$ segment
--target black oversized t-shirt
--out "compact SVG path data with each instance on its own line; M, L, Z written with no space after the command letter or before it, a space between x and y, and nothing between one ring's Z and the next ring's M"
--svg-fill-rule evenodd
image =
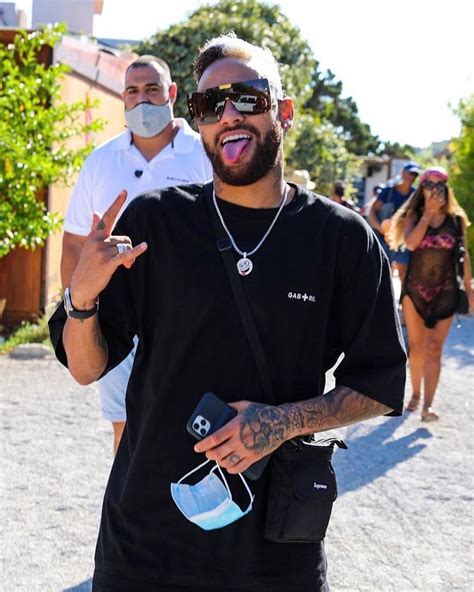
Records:
M119 268L100 298L99 320L109 349L108 370L119 363L132 348L135 333L140 340L127 392L127 425L106 489L96 557L95 583L115 592L182 591L296 592L320 590L325 577L324 545L269 543L263 538L268 474L250 485L256 497L251 513L224 529L206 532L184 518L171 499L170 484L204 460L193 451L194 440L186 431L187 421L203 393L210 390L229 402L241 400L264 402L259 379L215 239L201 185L150 192L134 199L121 218L114 234L129 235L134 245L146 240L148 249L129 270ZM405 375L405 362L391 286L389 265L370 229L357 214L298 187L294 200L286 206L262 248L252 258L254 271L242 280L268 360L274 393L281 403L311 398L323 394L325 372L344 351L344 357L336 372L337 385L348 386L401 413ZM275 215L275 209L252 209L218 201L225 220L240 248L250 250L258 243ZM65 315L59 308L50 322L58 358L66 364L61 338ZM237 477L232 477L231 488L238 488Z

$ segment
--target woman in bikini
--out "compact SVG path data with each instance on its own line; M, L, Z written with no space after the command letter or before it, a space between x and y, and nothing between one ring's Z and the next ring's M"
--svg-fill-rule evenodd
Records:
M471 283L471 271L466 238L466 228L470 223L464 211L458 203L449 185L447 172L442 167L433 167L423 172L418 188L410 200L400 208L393 219L391 247L398 248L404 243L411 253L409 265L403 285L401 299L409 340L409 364L413 392L406 410L415 412L420 403L422 381L424 394L421 416L423 421L436 421L440 416L433 410L432 405L440 374L442 349L458 304L458 294L456 274L456 245L458 234L462 233L466 254L464 262L464 283L471 311L474 305Z

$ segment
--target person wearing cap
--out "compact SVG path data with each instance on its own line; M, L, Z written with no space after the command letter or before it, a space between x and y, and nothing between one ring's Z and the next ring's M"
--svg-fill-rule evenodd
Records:
M408 263L409 255L408 251L402 249L394 250L390 249L388 244L386 238L390 229L391 219L397 210L408 200L415 190L413 183L421 171L417 162L410 161L403 168L400 182L392 186L385 187L377 196L369 210L368 217L368 221L374 229L393 267L397 269L401 281L403 281Z
M432 167L421 173L419 186L410 201L405 203L394 216L390 241L391 248L397 249L404 242L411 254L407 272L402 287L401 299L409 340L409 362L413 392L407 410L415 411L420 403L422 382L424 389L421 417L423 421L436 421L439 417L432 407L441 368L441 356L443 345L459 302L457 267L460 254L457 244L461 243L464 247L464 287L471 310L474 306L473 294L471 288L471 270L466 237L466 227L470 224L466 214L458 203L448 182L448 173L441 167Z

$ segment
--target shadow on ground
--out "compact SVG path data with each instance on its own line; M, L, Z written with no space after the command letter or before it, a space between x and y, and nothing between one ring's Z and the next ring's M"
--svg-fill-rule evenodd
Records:
M63 590L63 592L91 592L92 586L92 579L89 579L77 585Z
M449 361L455 364L460 368L465 366L472 367L474 360L474 317L461 315L455 317L446 341L443 354L443 362Z
M392 438L394 433L406 420L409 414L395 418L389 418L371 431L357 437L358 426L349 429L344 438L348 446L348 451L340 450L334 457L333 463L337 475L339 496L362 487L382 476L398 464L404 462L419 453L427 445L419 441L433 437L427 428L418 428L411 433L396 439Z

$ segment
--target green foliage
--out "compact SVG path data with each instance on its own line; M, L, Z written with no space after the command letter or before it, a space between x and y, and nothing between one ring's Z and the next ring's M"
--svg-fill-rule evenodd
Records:
M421 170L434 166L440 166L448 169L450 165L448 155L444 154L434 155L430 148L426 148L415 155L414 159L420 166Z
M352 158L348 151L344 140L337 132L331 123L322 121L320 117L312 110L301 111L295 122L294 129L290 132L285 140L286 161L289 167L293 169L304 168L309 171L311 177L316 183L316 191L325 194L329 194L333 183L336 179L347 179Z
M415 149L411 145L388 142L383 142L380 146L378 153L383 154L389 156L393 158L403 159L416 160Z
M474 223L474 98L474 94L471 95L461 100L455 112L459 116L461 123L461 132L459 137L453 140L450 146L452 153L452 163L450 171L450 183L454 190L457 199L466 212L471 222ZM469 248L471 255L471 260L474 264L474 224L472 224L468 229Z
M43 316L36 323L22 322L9 336L3 344L0 344L0 353L7 353L13 350L17 345L31 343L40 343L52 348L49 336L48 323L48 317Z
M16 35L13 43L7 46L0 46L0 258L17 246L32 249L43 244L50 232L58 228L62 221L59 214L47 211L41 192L53 183L60 182L67 184L74 172L79 170L92 146L77 150L69 148L67 142L72 137L99 129L104 125L98 120L84 126L78 117L96 104L81 102L66 104L60 100L61 86L67 67L60 64L46 65L37 63L38 53L46 47L54 47L64 32L64 26L56 25L31 33L21 31Z
M186 93L194 91L196 86L192 76L193 63L197 55L198 49L208 40L219 35L233 31L239 37L249 42L269 49L281 66L280 70L285 91L302 103L310 92L309 84L315 61L308 43L302 39L298 28L292 25L288 18L284 16L278 6L264 4L255 0L222 0L213 6L205 5L194 11L184 22L172 25L166 31L159 31L148 41L141 44L138 50L140 54L155 54L170 64L173 78L178 84L179 96L175 106L175 115L187 118Z
M321 115L323 119L328 121L337 129L341 129L349 152L359 155L364 155L370 153L377 153L380 145L380 140L371 134L370 127L359 119L357 105L351 97L341 98L343 85L341 81L335 81L335 75L329 70L323 74L319 71L319 64L316 64L311 80L312 94L306 106Z
M280 71L285 92L295 100L296 114L295 126L285 142L285 154L290 168L307 169L318 185L318 191L325 191L336 178L345 178L350 166L352 152L361 154L377 148L379 140L370 134L370 128L358 118L357 107L351 98L341 99L342 83L334 81L334 75L330 72L323 76L318 70L318 65L308 44L301 36L300 30L291 23L278 6L265 4L256 0L222 0L214 5L201 7L192 13L184 22L173 25L164 31L158 31L149 41L143 42L137 51L141 54L150 53L165 59L170 65L173 77L179 87L179 97L174 109L177 116L188 117L185 95L196 88L191 74L193 64L200 46L213 37L232 31L238 36L254 44L270 49L280 65Z

